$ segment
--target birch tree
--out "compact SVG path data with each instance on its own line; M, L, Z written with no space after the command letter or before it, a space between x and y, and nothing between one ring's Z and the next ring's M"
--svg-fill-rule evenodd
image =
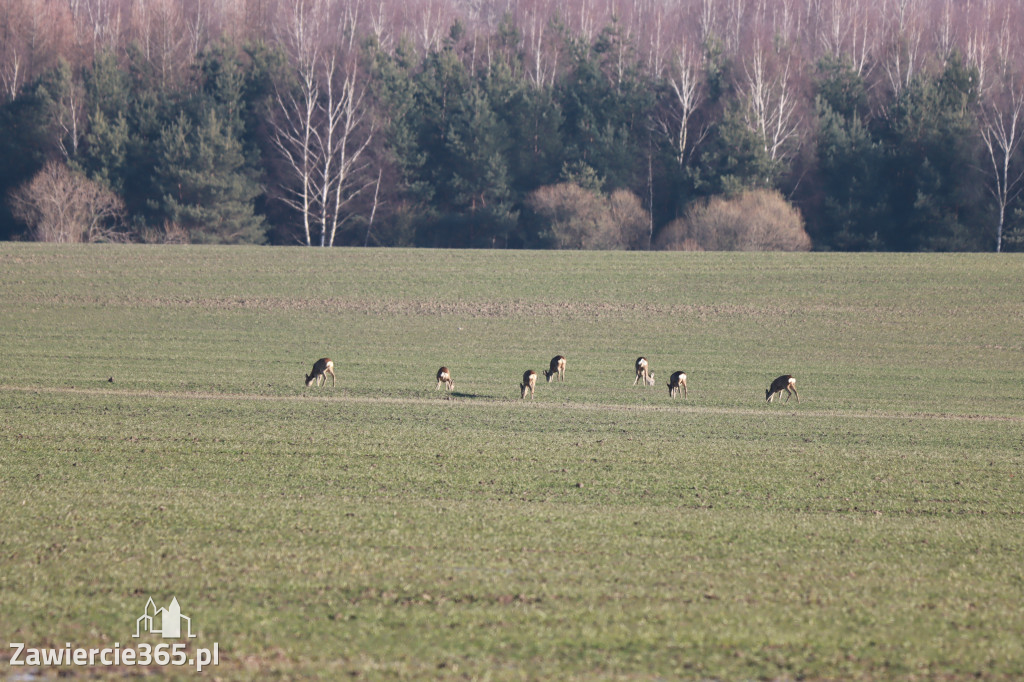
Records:
M908 86L917 74L921 54L922 32L920 24L919 7L920 0L886 0L892 2L892 7L885 15L889 23L889 40L886 52L881 56L882 67L888 80L892 93L897 96Z
M322 106L325 113L322 132L318 137L321 141L319 152L322 168L319 178L322 195L320 202L322 234L326 234L327 246L333 246L337 231L344 218L348 205L369 184L361 176L366 167L363 156L374 135L373 125L366 122L365 90L358 80L358 65L353 62L339 69L336 59L333 55L326 65L326 99Z
M684 45L675 53L672 67L666 77L667 84L672 95L670 113L661 119L658 124L661 131L670 141L677 164L681 167L685 165L689 155L706 133L706 129L697 132L695 138L691 140L691 129L694 117L705 97L705 89L703 75L703 56L695 50Z
M767 54L757 41L750 58L744 63L745 80L739 85L745 99L744 117L748 126L755 131L763 142L765 152L774 163L788 156L790 144L796 140L799 132L799 121L796 96L791 92L792 86L791 59L787 56L775 74L770 73Z
M363 188L358 177L364 168L363 155L373 137L373 126L367 119L367 105L356 59L342 52L324 49L320 31L329 25L329 6L322 0L297 2L290 16L288 39L297 86L289 92L276 94L277 115L274 121L273 142L285 163L284 202L300 215L305 245L332 246L348 205ZM344 14L341 22L352 18L352 14Z
M817 36L819 44L826 54L837 59L846 58L859 76L866 76L871 64L872 49L877 31L868 23L875 14L862 5L865 0L833 0L826 11L822 11L819 20Z
M1024 168L1016 157L1024 134L1024 89L1010 81L1003 95L981 105L980 132L991 168L988 188L996 202L998 215L996 235L996 252L1001 252L1007 206L1019 196L1024 180Z

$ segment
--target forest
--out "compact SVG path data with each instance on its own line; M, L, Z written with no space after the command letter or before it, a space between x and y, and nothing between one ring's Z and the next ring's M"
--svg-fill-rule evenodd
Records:
M1024 0L3 0L0 11L0 239L488 248L965 251L1024 251L1024 50Z

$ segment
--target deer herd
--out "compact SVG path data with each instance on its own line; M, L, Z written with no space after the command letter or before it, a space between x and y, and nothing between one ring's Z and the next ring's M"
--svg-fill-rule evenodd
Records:
M316 383L317 387L325 386L328 373L332 378L332 387L335 386L334 362L328 358L321 358L314 363L312 370L305 378L305 385L309 387ZM796 389L794 376L786 374L775 378L766 391L766 401L770 403L784 391L787 393L785 403L795 394L798 404L800 399ZM655 382L654 375L646 358L641 356L636 359L634 366L636 377L633 384L635 386L642 381L644 386L654 386ZM670 398L676 398L682 389L683 397L687 398L687 374L682 371L676 371L671 374L667 385ZM543 372L548 384L557 377L560 382L565 381L566 357L557 355L550 360L549 369ZM538 373L528 369L523 375L520 385L521 399L525 399L528 393L532 401L534 397ZM454 380L448 367L442 366L436 373L437 384L435 390L440 390L443 384L449 394L454 388Z

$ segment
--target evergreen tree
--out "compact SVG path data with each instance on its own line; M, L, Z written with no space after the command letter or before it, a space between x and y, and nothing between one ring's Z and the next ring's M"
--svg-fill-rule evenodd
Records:
M263 191L247 167L239 140L230 133L230 125L222 121L212 108L195 124L183 113L163 131L158 147L159 159L156 169L157 185L162 192L154 207L168 220L186 229L194 242L236 243L261 243L265 240L266 228L263 218L255 214L253 201Z
M427 57L422 71L417 78L416 112L412 121L417 125L417 143L424 156L425 164L421 167L422 179L430 184L433 203L441 212L450 212L456 201L451 192L450 177L454 169L453 158L449 155L450 150L448 136L453 128L451 119L456 109L468 95L471 84L470 75L456 53L453 44L448 43L441 50L432 52ZM457 28L453 27L453 33L458 34Z
M109 51L100 51L94 58L91 66L86 69L83 79L91 111L102 113L109 121L125 115L129 108L133 95L128 71L119 63L115 54Z
M449 192L453 201L453 209L466 216L468 232L460 241L467 246L492 246L507 242L509 229L514 222L507 159L508 131L492 109L484 91L478 86L468 91L453 113L447 136L447 155L452 161Z
M89 129L85 139L86 144L83 154L78 160L77 166L92 180L97 181L122 196L125 192L126 177L130 172L128 164L128 148L130 137L127 120L123 112L118 114L114 120L109 119L102 109L97 106L89 118Z
M592 46L576 41L570 46L573 57L572 70L560 84L558 94L564 118L562 134L566 149L565 160L583 162L594 168L607 182L606 190L646 186L647 125L653 110L652 88L639 75L635 58L623 42L618 25L614 24L604 30Z
M551 184L557 181L559 171L565 161L561 130L565 118L551 88L537 88L526 86L515 91L506 106L497 108L504 115L511 139L509 161L513 187L517 195L524 196L538 187Z
M882 236L886 248L897 250L935 249L939 250L982 249L986 246L984 231L969 227L985 223L977 218L984 199L974 162L977 128L973 115L976 94L977 73L954 54L947 61L944 71L936 76L924 74L915 79L900 95L893 106L885 128L883 140L890 150L886 179L888 212Z
M816 102L818 129L816 148L816 180L820 195L820 204L817 208L815 238L818 245L845 250L861 250L882 247L879 230L887 211L885 150L869 129L869 112L865 85L862 78L846 63L840 60L826 59L819 64Z
M0 166L0 197L6 198L11 190L35 176L43 166L47 159L56 155L53 142L53 134L46 120L42 98L37 95L37 86L30 86L22 96L0 107L0 156L4 161ZM26 226L12 216L8 200L0 202L0 238L11 238L24 230Z
M88 129L83 150L76 164L88 177L104 185L120 195L125 196L127 178L133 172L128 163L128 155L131 133L128 121L128 114L133 98L127 72L119 65L114 54L106 51L97 54L91 66L84 74L84 82L88 103Z
M420 129L424 127L420 93L420 80L414 76L414 49L403 41L398 44L393 53L386 52L372 41L367 48L371 63L370 72L371 76L370 85L374 97L381 111L384 129L383 137L391 161L397 169L399 192L408 195L421 204L430 201L433 193L431 185L425 180L427 156L420 144Z
M66 160L73 160L77 156L84 123L83 109L85 96L80 83L77 80L68 61L61 57L55 67L44 74L35 85L33 95L41 117L41 123L52 141L48 146L56 150Z
M700 196L725 195L731 196L748 189L774 188L780 172L779 165L770 158L761 139L745 122L736 107L726 110L722 118L712 129L697 155L697 160L689 170L689 176L695 191Z

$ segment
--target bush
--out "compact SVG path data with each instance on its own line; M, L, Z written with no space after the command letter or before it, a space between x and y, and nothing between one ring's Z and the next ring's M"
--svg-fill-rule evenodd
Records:
M663 229L657 242L657 248L669 250L777 251L809 251L813 243L805 230L801 213L776 191L766 190L750 190L739 194L736 198L715 197L691 207L683 218L672 222Z
M627 190L616 190L610 197L570 182L538 188L527 199L527 207L535 215L540 231L558 249L620 249L645 247L648 233L649 215L635 194Z
M122 200L110 190L80 174L72 171L63 163L51 161L32 179L10 193L10 203L12 214L28 226L31 237L38 241L71 243L105 241L127 241L130 235L120 230L125 210Z

